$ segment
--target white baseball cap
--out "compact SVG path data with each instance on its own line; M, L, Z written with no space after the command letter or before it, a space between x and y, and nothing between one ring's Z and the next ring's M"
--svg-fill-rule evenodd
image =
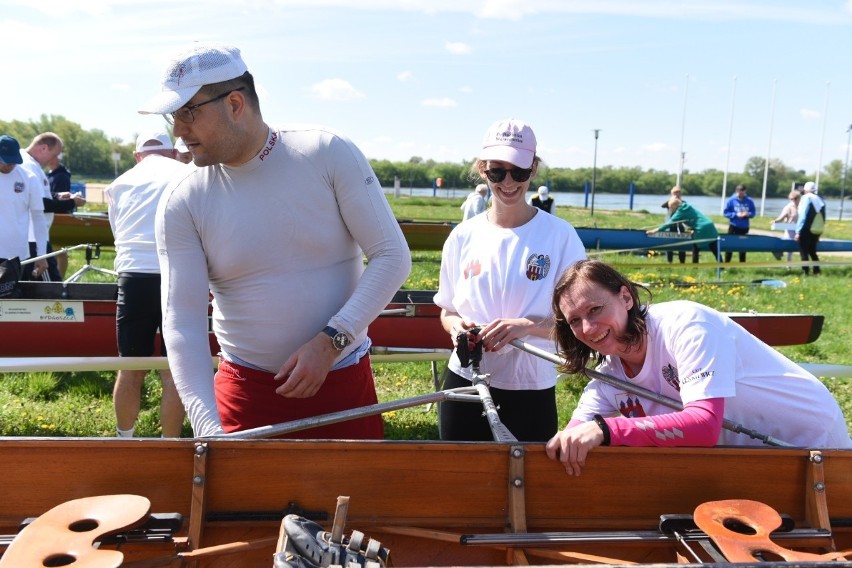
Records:
M141 152L159 150L171 150L175 148L168 134L163 131L151 131L140 134L137 138L136 145L136 152Z
M173 58L169 64L162 79L162 88L160 92L141 106L138 112L142 114L165 114L174 112L183 106L205 85L218 83L239 77L248 71L238 48L222 44L196 43Z
M539 196L543 198L548 196L549 194L549 189L545 186L540 186L537 191L539 195Z
M806 182L803 189L805 192L809 192L818 193L818 188L817 186L814 182L810 181Z
M478 157L482 160L492 160L508 162L518 167L527 169L531 167L536 153L536 139L532 129L522 121L514 119L496 121L488 130L483 139L482 150Z

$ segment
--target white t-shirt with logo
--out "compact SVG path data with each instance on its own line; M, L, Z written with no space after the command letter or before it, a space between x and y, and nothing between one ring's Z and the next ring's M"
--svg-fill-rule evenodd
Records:
M647 318L648 342L646 358L642 369L629 382L683 403L718 397L725 398L725 419L796 446L830 448L852 448L842 410L824 385L809 373L754 336L727 316L700 304L689 301L671 301L651 305ZM598 381L591 381L585 390L571 419L589 421L595 414L634 417L649 416L673 412L671 408ZM723 428L718 441L719 445L762 445L761 441ZM608 357L599 371L626 380L626 375L619 358Z
M586 258L585 249L573 226L561 218L538 211L532 220L522 226L509 229L497 227L489 222L486 215L479 215L455 227L444 244L439 286L433 301L440 307L483 325L496 319L525 317L537 322L552 315L551 301L555 284L562 272L576 261ZM552 363L508 345L498 352L484 353L480 366L481 372L490 374L490 385L509 390L541 390L555 385L557 373ZM552 353L556 350L555 340L530 336L522 340ZM455 351L449 362L450 370L470 380L472 367L462 368Z

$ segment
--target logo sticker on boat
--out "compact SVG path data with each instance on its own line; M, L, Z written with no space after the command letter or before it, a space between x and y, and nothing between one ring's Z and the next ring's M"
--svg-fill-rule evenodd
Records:
M46 301L34 300L0 300L0 322L81 322L85 321L83 301L62 301L50 300Z

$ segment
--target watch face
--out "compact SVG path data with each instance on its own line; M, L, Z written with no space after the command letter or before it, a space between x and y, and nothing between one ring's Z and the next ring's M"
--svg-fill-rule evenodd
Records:
M332 342L335 348L341 351L349 345L350 341L349 337L345 333L339 332L332 338Z

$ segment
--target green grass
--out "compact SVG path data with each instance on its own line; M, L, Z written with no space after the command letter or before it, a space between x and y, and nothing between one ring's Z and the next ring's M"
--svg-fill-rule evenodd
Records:
M852 333L852 296L848 292L852 266L826 267L821 277L803 278L798 270L787 270L783 267L759 268L730 264L719 280L714 269L667 263L660 255L648 257L625 254L606 254L603 259L617 266L635 281L650 283L655 302L686 297L722 311L747 311L785 313L812 313L825 315L825 324L820 338L811 344L778 348L783 353L796 362L852 365L852 351L848 347ZM28 436L112 436L115 428L112 401L113 372L0 374L0 435ZM432 371L429 362L379 363L374 365L379 400L383 402L421 395L433 391ZM427 440L437 438L436 408L432 405L395 411L385 414L386 436L393 439ZM558 207L557 214L577 226L595 226L619 228L647 228L660 224L664 217L659 213L597 210L593 219L584 208ZM389 201L398 218L458 221L461 199L391 197ZM156 373L149 373L144 386L142 409L136 431L139 436L159 436L158 413L160 386ZM438 284L440 252L412 252L413 268L405 287L412 289L435 289ZM557 386L560 422L566 423L586 382L576 377L568 377ZM821 377L843 407L852 433L852 379ZM828 226L828 235L833 238L852 239L852 223L832 221ZM114 252L105 247L100 258L92 263L111 269ZM778 279L788 284L784 289L750 284L757 279ZM73 251L69 271L84 263L83 251ZM749 253L749 261L775 261L771 254ZM758 218L753 221L754 229L769 229L771 218ZM106 276L91 271L85 278L90 281L109 280ZM710 216L723 227L726 221L720 216ZM702 253L702 261L710 262L710 253ZM185 424L184 435L191 436L191 430ZM442 371L445 364L439 362L437 370Z

